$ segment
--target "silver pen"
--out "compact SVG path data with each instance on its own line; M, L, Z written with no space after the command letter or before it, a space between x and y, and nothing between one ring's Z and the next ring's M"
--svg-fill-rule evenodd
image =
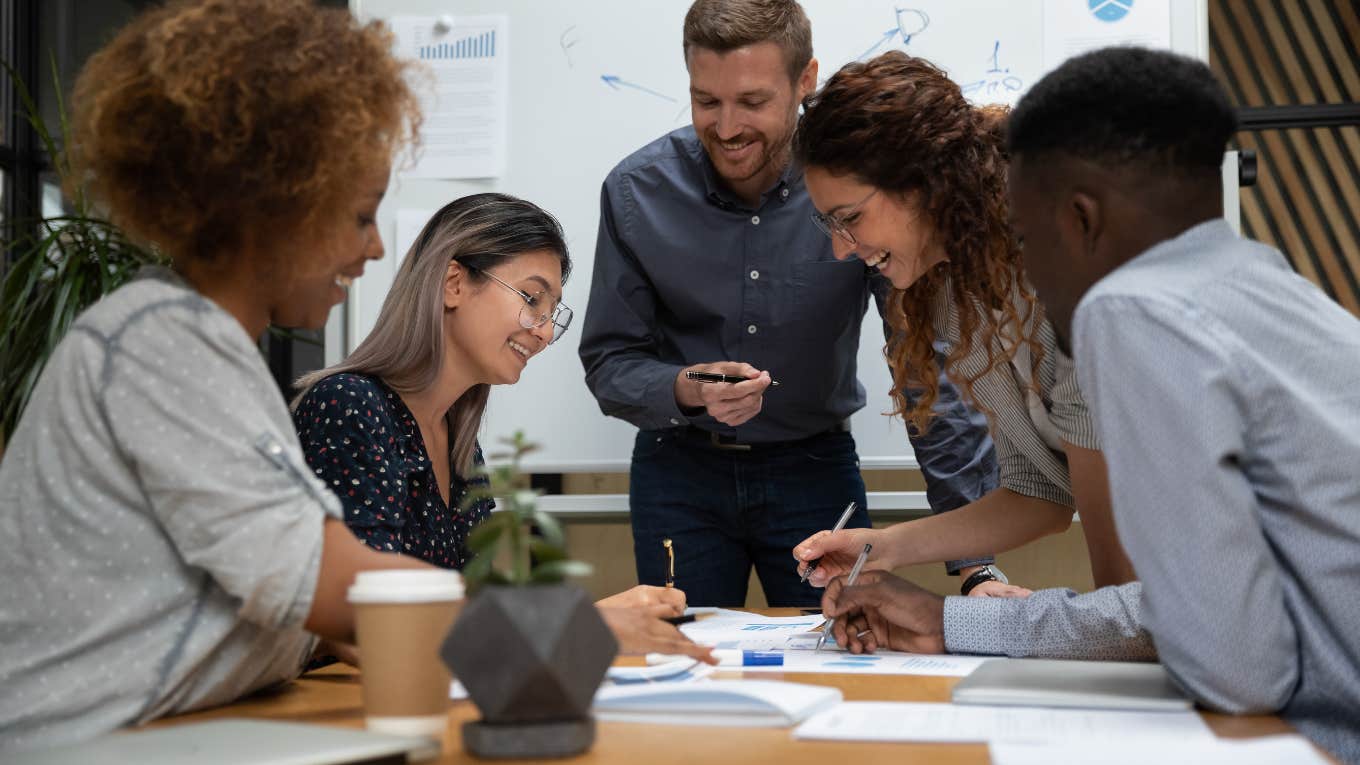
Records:
M846 587L850 587L854 585L857 578L866 563L868 556L872 548L871 544L866 543L862 551L858 557L847 578ZM831 636L834 624L834 620L828 619L821 636L819 637L815 651L819 651L824 644Z
M851 501L848 505L831 531L833 533L842 530L857 507L857 502ZM803 573L800 577L800 582L806 582L811 573L816 569L820 562L821 558L808 562Z

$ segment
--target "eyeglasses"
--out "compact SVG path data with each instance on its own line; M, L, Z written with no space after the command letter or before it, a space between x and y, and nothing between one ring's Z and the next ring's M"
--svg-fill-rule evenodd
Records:
M534 329L549 321L553 323L553 334L549 343L555 343L567 331L575 313L565 304L555 301L547 291L542 290L532 293L516 288L488 271L468 268L476 270L519 296L524 302L519 311L519 324L526 329Z
M828 237L839 236L852 245L858 245L857 239L848 227L857 222L858 210L880 190L876 188L846 211L834 216L824 215L815 211L811 214L812 220Z

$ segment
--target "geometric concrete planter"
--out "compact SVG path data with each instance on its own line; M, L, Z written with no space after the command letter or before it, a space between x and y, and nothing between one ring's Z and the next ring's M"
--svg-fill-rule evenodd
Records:
M594 741L594 719L588 714L593 697L617 651L617 643L586 592L574 584L516 586L486 585L469 599L443 645L441 655L483 715L483 720L464 724L463 741L468 753L487 758L534 758L571 756L586 751Z

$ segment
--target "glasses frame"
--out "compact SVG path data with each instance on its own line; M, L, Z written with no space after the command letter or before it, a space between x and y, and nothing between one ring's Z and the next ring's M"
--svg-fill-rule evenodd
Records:
M874 196L881 190L875 187L871 192L854 204L848 209L834 216L813 212L811 218L818 228L829 237L839 236L852 246L859 245L857 240L844 219L855 214Z
M550 321L553 325L553 335L548 344L556 343L566 332L574 316L574 310L559 300L550 314L535 315L532 303L535 298L529 293L510 284L489 271L467 267L471 270L475 270L518 295L525 302L519 312L519 323L523 329L535 329ZM565 320L561 317L565 313Z

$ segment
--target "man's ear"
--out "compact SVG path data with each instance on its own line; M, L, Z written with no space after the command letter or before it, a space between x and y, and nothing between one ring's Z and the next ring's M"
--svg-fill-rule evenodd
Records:
M816 90L817 79L819 64L815 57L810 59L807 65L799 77L796 84L796 93L797 99L800 103Z
M1084 191L1074 190L1068 201L1070 218L1074 229L1072 233L1077 236L1082 246L1081 251L1084 256L1092 256L1096 251L1097 245L1104 232L1105 222L1100 201L1092 195Z
M450 260L446 270L443 291L445 309L456 309L468 294L469 286L466 270L455 260Z

